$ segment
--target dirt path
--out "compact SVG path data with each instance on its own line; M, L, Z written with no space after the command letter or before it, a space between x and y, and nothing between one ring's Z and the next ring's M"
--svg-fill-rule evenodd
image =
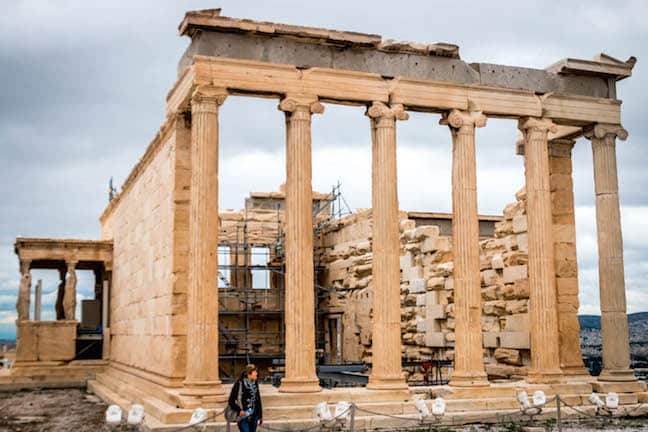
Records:
M16 392L0 392L0 432L65 432L72 431L79 432L90 431L94 432L111 431L105 424L104 417L107 405L94 395L87 394L83 389L62 389L60 390L26 391Z

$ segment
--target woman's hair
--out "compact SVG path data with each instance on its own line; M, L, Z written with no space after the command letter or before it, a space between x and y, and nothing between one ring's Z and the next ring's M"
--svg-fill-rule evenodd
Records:
M247 378L249 374L250 374L253 372L258 370L256 366L253 364L247 364L241 375L242 378Z

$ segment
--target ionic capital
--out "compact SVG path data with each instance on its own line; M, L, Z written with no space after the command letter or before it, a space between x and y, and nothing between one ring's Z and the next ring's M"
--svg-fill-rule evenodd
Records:
M549 132L556 133L558 129L556 124L552 120L548 118L526 117L519 119L518 127L525 135L530 132L536 132L547 133Z
M617 138L623 141L627 140L628 134L626 129L619 125L600 123L594 125L584 129L584 137L591 140L594 138L613 142Z
M369 117L378 121L383 120L406 120L409 118L409 114L405 110L402 104L394 104L389 106L382 102L378 102L374 101L371 106L367 110L366 115Z
M309 95L295 95L289 94L281 100L278 106L278 109L287 113L304 113L308 115L313 114L320 114L324 112L324 107L318 100L317 96Z
M486 126L487 120L486 116L480 111L464 111L453 109L452 111L444 113L439 124L446 125L453 129L470 128L482 127Z
M218 107L224 103L228 95L228 91L224 88L209 86L198 86L192 95L191 100L191 108L193 113L202 112L218 112Z

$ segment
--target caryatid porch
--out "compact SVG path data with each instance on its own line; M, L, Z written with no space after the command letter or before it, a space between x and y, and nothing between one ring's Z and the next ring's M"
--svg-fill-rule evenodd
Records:
M280 110L286 112L286 376L279 390L283 392L319 392L315 368L313 310L310 116L324 112L321 102L366 105L372 141L373 263L374 268L373 365L369 388L379 390L407 388L401 372L400 337L396 147L396 121L407 119L407 110L441 113L453 136L453 245L457 312L455 372L451 384L455 386L488 386L482 360L481 305L478 247L475 142L475 129L486 126L487 117L518 119L525 165L528 211L531 344L532 361L529 382L550 384L584 372L581 361L566 348L578 341L577 308L577 279L563 277L556 270L553 233L562 216L573 218L573 189L561 190L560 197L571 196L570 213L561 216L552 197L553 158L567 159L571 171L571 140L584 135L592 140L596 181L601 279L605 371L600 380L635 380L629 368L621 241L613 138L624 137L614 82L630 75L635 60L621 62L602 54L592 61L566 59L544 70L524 70L534 78L497 79L516 68L483 64L471 69L458 59L458 48L442 44L400 48L388 46L377 36L262 23L250 27L250 22L221 17L216 10L189 13L181 25L182 34L191 35L193 42L181 64L180 77L168 97L167 113L192 112L191 245L187 350L194 357L188 363L185 393L195 403L225 396L217 376L217 291L206 288L216 286L218 155L218 110L228 95L253 95L278 97ZM255 42L245 34L251 32L267 41L269 49L282 42L285 49L269 62L251 48ZM388 67L366 61L367 54L381 57L402 56L402 63L395 61ZM306 60L300 57L299 44L321 54ZM411 66L404 55L417 57L431 68ZM345 58L339 52L340 46L350 50ZM565 298L573 299L563 308Z
M112 270L112 241L107 241L18 237L15 243L15 252L19 259L21 278L16 307L17 311L17 343L16 366L41 366L45 364L53 365L74 360L76 356L77 327L83 318L76 316L77 300L77 270L93 270L95 277L95 301L98 308L98 328L102 332L96 335L104 340L104 356L109 352L109 332L108 323L110 274ZM31 270L49 269L58 271L60 279L57 291L54 320L41 320L41 292L35 292L35 303L32 314L30 304L32 280Z

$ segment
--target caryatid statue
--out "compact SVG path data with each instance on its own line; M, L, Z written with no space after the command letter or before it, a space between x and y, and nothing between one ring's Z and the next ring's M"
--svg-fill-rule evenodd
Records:
M67 278L65 284L64 298L63 302L64 314L66 320L75 320L76 298L76 290L77 278L75 270L76 266L76 261L69 261L67 271Z
M30 301L31 281L30 267L31 261L21 261L21 279L18 296L16 307L17 311L17 321L29 320Z

